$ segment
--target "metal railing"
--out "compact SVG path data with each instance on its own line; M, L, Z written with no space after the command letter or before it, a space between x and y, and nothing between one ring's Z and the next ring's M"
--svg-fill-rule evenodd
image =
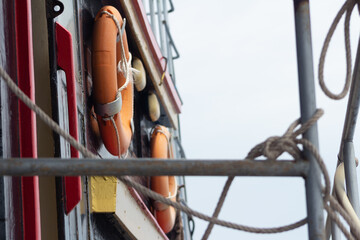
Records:
M298 69L301 116L301 122L304 123L312 117L316 110L314 76L310 21L309 4L309 0L294 0L295 23ZM296 164L306 164L309 168L305 180L309 236L310 239L324 239L324 234L323 203L322 196L321 181L320 179L321 173L318 165L313 155L305 149L304 154L309 163L302 162ZM175 78L173 63L173 59L179 56L169 30L167 15L168 13L166 4L168 0L157 0L157 10L155 13L155 4L154 0L148 0L149 12L149 16L153 31L161 48L163 55L168 58L168 69L173 78ZM317 125L315 124L302 136L307 139L318 149L318 136ZM172 54L174 49L176 54L174 58ZM255 164L267 164L262 161ZM276 164L286 164L283 162L276 162ZM249 175L252 170L247 168ZM240 168L235 169L240 172ZM224 165L229 163L222 162ZM262 174L267 175L264 171ZM155 19L157 16L157 24Z
M148 0L143 2L148 4L143 4L149 9L145 9L148 11L147 13L154 36L155 36L160 48L163 55L167 60L167 69L171 77L173 82L175 83L175 72L173 60L179 58L180 56L179 52L173 40L170 30L168 18L168 13L174 12L174 6L171 0L156 0L156 5L154 0ZM168 2L170 4L170 8L166 7Z
M303 160L293 161L279 161L221 160L192 160L176 159L172 160L150 159L128 159L124 160L104 159L86 159L78 160L53 158L39 159L12 158L0 160L0 174L15 176L76 176L80 175L87 176L122 176L126 175L145 176L173 175L180 176L278 176L294 176L301 177L305 180L309 236L309 239L324 240L324 227L323 202L321 184L321 173L317 162L312 154L305 149L304 156L308 161ZM298 75L300 99L301 122L305 123L312 117L316 110L315 91L310 20L309 0L294 0L295 24L298 67ZM355 67L340 150L339 159L344 160L346 181L349 198L357 214L359 215L360 207L357 187L354 150L352 144L360 102L360 48L359 46ZM156 36L163 54L168 60L168 69L173 78L175 78L173 62L179 55L172 38L169 29L167 15L173 8L167 9L167 0L157 0L157 12L155 12L154 0L149 0L149 15L153 31ZM302 136L318 148L318 136L317 125L315 124ZM336 239L337 233L333 232L333 239ZM176 55L172 56L174 50Z

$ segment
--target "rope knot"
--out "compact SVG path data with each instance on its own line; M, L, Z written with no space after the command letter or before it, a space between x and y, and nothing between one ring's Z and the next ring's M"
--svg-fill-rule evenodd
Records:
M304 133L323 115L323 109L318 109L312 117L305 123L301 125L299 119L293 122L282 136L274 136L270 137L263 142L257 145L253 149L252 148L245 159L252 160L258 157L262 156L266 157L269 161L274 161L281 155L285 152L289 154L296 160L301 159L302 157L301 151L297 145L302 143L299 141L298 136Z

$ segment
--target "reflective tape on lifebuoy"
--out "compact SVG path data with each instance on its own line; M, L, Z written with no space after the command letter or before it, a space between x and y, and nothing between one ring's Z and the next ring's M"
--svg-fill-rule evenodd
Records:
M170 134L166 127L158 125L154 129L151 138L151 158L160 158L164 159L168 158L172 158L172 149L170 143ZM177 189L177 185L176 181L175 176L152 176L151 179L151 189L156 192L164 196L169 198L173 201L176 201ZM166 233L170 232L174 226L175 222L176 215L176 211L174 208L159 202L154 201L153 205L155 212L155 217L162 230Z
M121 28L124 24L120 14L113 6L104 6L98 13L95 19L92 47L93 94L95 110L97 117L102 140L107 150L114 155L120 155L126 153L131 141L132 133L131 123L133 115L133 86L131 75L127 87L121 91L121 95L117 93L118 89L126 83L126 77L124 72L118 70L118 65L122 60L122 48L120 38L120 33L112 16L118 21ZM132 60L128 47L125 30L122 35L123 48L125 52L126 63Z

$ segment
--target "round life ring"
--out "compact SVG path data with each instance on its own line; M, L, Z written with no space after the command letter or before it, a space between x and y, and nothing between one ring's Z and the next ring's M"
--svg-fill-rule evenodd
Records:
M162 158L160 159L172 158L172 149L170 143L170 134L166 127L158 125L154 129L151 138L151 157L154 158ZM156 192L170 199L175 202L177 193L177 184L175 176L152 176L151 179L151 189ZM153 205L155 212L155 217L159 225L165 233L169 233L172 229L174 227L176 215L176 211L174 208L159 202L155 201Z
M92 47L93 90L95 111L97 116L101 137L106 148L111 154L119 156L127 152L132 136L132 130L131 123L133 116L133 86L131 72L130 68L131 56L129 52L125 29L120 39L121 34L119 31L124 24L120 14L113 6L104 6L98 13L95 19ZM117 68L121 63L129 68L125 69ZM127 84L120 95L118 89ZM122 62L124 57L121 56L125 56L127 62ZM118 26L116 24L117 20Z

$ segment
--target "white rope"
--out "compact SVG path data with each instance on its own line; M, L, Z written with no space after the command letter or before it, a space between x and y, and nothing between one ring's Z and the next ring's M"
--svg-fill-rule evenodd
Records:
M107 11L102 11L101 14L106 14L110 17L111 17L115 24L117 28L119 36L121 48L121 59L118 63L117 68L118 72L122 73L124 75L125 79L125 83L118 89L116 94L116 98L118 98L122 97L121 93L128 85L130 81L131 74L131 71L135 71L131 67L132 56L130 52L129 53L129 58L130 59L126 60L125 49L123 40L122 35L126 32L121 30L121 27L119 22L114 15ZM116 133L117 143L118 154L118 158L122 158L120 146L120 141L119 132L115 122L113 118L113 116L108 116L110 117L104 118L102 119L106 121L111 120L113 126ZM129 155L127 150L125 158ZM125 23L125 18L124 21Z
M153 130L152 132L151 130L151 133L155 132L156 133L160 133L164 135L166 139L167 143L168 153L168 158L173 158L173 154L171 144L171 137L170 140L166 133L162 130L160 129L156 129L156 125Z
M344 163L342 162L337 168L337 169L335 174L334 187L336 194L336 199L338 200L349 215L352 220L355 224L357 229L360 229L360 221L346 193L344 184L345 180L345 176Z
M118 38L120 39L121 51L121 59L118 64L118 71L122 73L124 76L126 80L124 84L117 90L117 95L118 95L126 88L130 81L131 66L131 62L132 56L130 52L129 55L129 60L126 60L125 50L123 41L121 27L119 22L114 15L107 11L103 11L100 13L105 14L106 14L110 17L111 17L115 24L117 28L119 36L120 34L121 36Z
M118 154L118 158L121 158L120 141L120 139L118 129L115 122L113 118L113 116L111 116L110 119L112 123L116 133L117 143Z

